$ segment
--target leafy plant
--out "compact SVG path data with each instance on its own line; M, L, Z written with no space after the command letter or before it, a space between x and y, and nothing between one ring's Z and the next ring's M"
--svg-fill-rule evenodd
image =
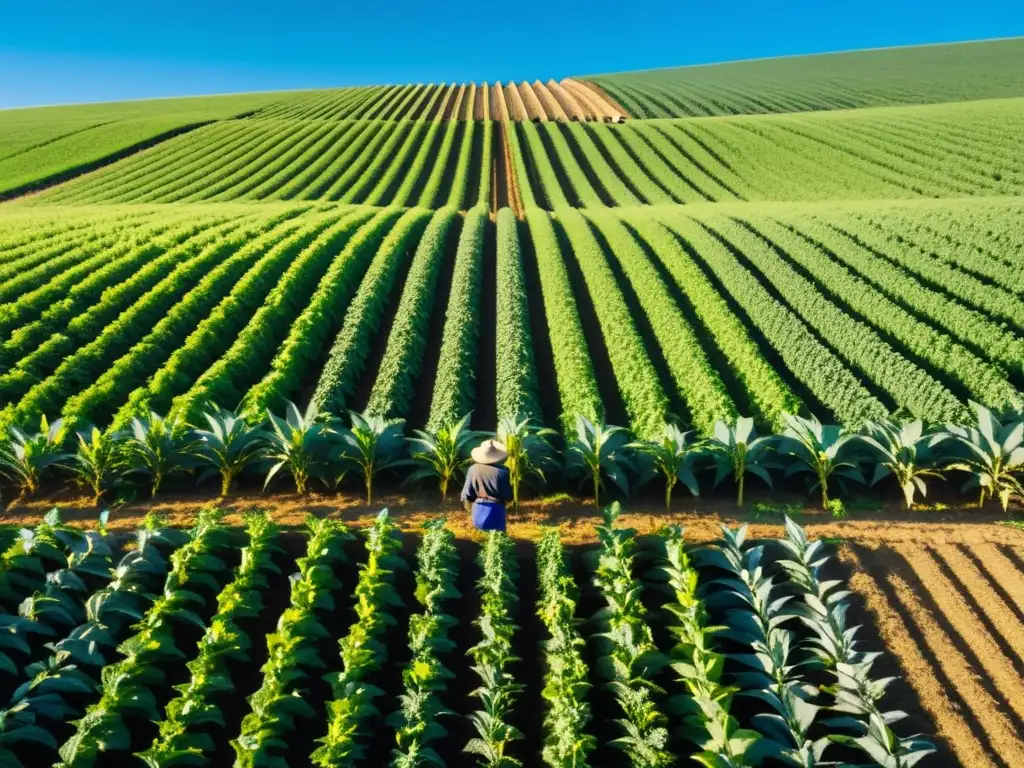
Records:
M731 475L737 485L737 506L743 506L745 479L747 474L752 474L760 478L771 488L772 480L768 470L775 467L770 456L773 440L770 436L756 436L753 419L741 416L732 426L723 421L715 422L713 439L706 444L712 451L718 467L714 485L717 486L727 476Z
M844 478L863 483L864 478L859 466L855 461L845 460L857 447L863 439L860 435L848 431L841 426L823 425L814 417L807 418L785 414L786 427L777 444L777 450L782 454L796 460L786 470L786 476L810 473L815 481L810 490L820 489L823 510L830 510L828 483L833 480L842 488Z
M861 627L848 625L847 618L849 591L838 589L838 582L821 580L820 571L828 560L823 551L823 542L810 540L802 528L787 518L785 522L785 537L778 541L788 556L778 561L789 577L789 582L804 599L799 603L792 603L789 612L798 617L813 633L807 644L817 659L837 681L824 689L836 697L832 709L839 717L825 719L822 724L850 733L828 734L830 740L862 751L878 765L887 768L910 768L935 751L931 743L917 736L901 739L890 729L891 725L906 717L906 713L899 711L883 712L878 708L886 690L895 678L877 678L872 676L872 666L881 654L859 649L856 637Z
M224 726L224 720L217 699L234 693L228 661L247 661L251 640L238 624L241 619L257 617L262 606L261 590L267 588L267 575L278 571L272 560L278 528L262 512L246 515L247 546L242 549L241 560L233 580L218 594L216 611L199 643L196 657L188 663L190 680L178 688L179 695L167 704L164 718L159 723L159 732L150 748L138 754L151 768L167 768L205 763L216 746L207 730L212 726Z
M299 494L306 494L309 480L314 477L324 478L331 447L332 430L325 422L315 404L311 402L303 413L292 401L286 401L285 418L279 418L268 410L270 429L267 435L266 458L270 464L264 484L264 489L281 470L291 476Z
M440 697L453 675L441 661L457 647L448 635L459 620L445 612L445 606L461 596L455 585L458 563L453 534L445 528L445 518L438 518L425 524L422 542L417 555L416 598L424 610L410 617L408 638L411 656L403 671L404 693L399 696L400 708L389 717L388 724L396 729L396 748L393 752L393 767L398 768L411 768L428 765L442 765L442 759L429 745L447 734L437 718L452 713L445 709Z
M64 436L63 423L59 418L50 424L44 416L40 421L40 432L26 432L13 426L9 430L9 438L0 444L0 474L6 476L18 487L22 494L34 494L39 488L41 482L50 470L67 462L71 456L63 451Z
M526 480L534 476L545 482L544 466L554 463L553 451L548 439L557 434L554 430L541 427L528 418L518 418L506 417L499 421L496 437L504 446L508 454L504 464L509 471L509 479L513 494L513 510L518 513L521 487Z
M93 503L98 505L103 495L112 489L126 470L126 460L123 443L124 434L117 432L104 432L94 426L90 430L76 432L77 451L69 457L68 468L72 473L77 484L91 490L93 494Z
M864 428L865 434L862 440L876 452L878 461L871 482L872 486L891 474L903 492L905 508L911 509L916 493L926 498L927 492L925 478L943 478L942 472L935 467L937 457L933 450L951 437L948 432L926 430L922 420L899 421L889 419L867 423Z
M316 713L303 697L302 690L308 683L310 671L326 666L317 652L317 643L329 636L321 619L336 608L331 593L341 585L332 572L335 566L348 560L342 547L352 536L340 521L310 517L307 521L308 539L305 556L297 560L298 572L290 577L290 603L279 619L275 631L267 635L267 660L262 667L262 686L248 699L251 710L243 719L239 736L231 742L238 768L259 768L277 763L284 758L274 754L287 744L288 734L293 733L299 719L310 719Z
M580 634L576 615L578 592L575 581L568 569L558 530L553 528L544 531L537 546L537 562L539 589L537 612L547 629L548 637L544 640L545 674L542 695L546 703L544 744L542 754L543 761L552 768L569 768L588 766L588 756L596 748L597 740L585 730L591 719L591 708L584 698L590 686L588 667L583 656L586 644Z
M707 768L739 767L752 765L747 758L752 746L762 738L758 732L742 728L730 712L733 696L740 690L736 687L724 685L723 678L726 657L713 648L714 635L727 628L711 624L710 614L698 592L698 575L684 547L683 528L674 525L663 531L665 560L660 569L674 597L665 607L675 620L670 629L676 640L670 655L673 669L687 689L687 695L673 697L668 703L671 713L682 718L681 735L703 748L692 758Z
M589 482L593 489L595 506L600 508L600 492L607 477L622 493L628 495L629 485L626 473L629 466L628 448L629 442L628 433L625 428L605 425L599 421L593 423L583 415L577 415L575 440L569 445L567 456L567 470L570 476L580 476L580 488Z
M437 480L442 500L446 500L451 483L470 462L469 453L470 445L485 433L471 431L468 427L471 414L467 414L454 425L431 431L414 430L415 437L406 439L414 446L411 458L411 462L416 469L408 475L404 482L412 482L422 479L433 478Z
M383 666L387 659L387 649L382 636L396 622L390 610L403 605L393 585L395 571L406 566L405 561L396 555L402 544L397 527L384 509L378 515L366 538L367 561L360 566L360 576L355 588L357 618L344 638L339 641L342 671L325 677L332 685L334 699L328 703L328 733L318 741L322 744L309 757L311 763L326 768L353 763L365 757L365 746L360 739L360 727L376 710L371 702L383 692L365 681L366 676Z
M671 512L671 501L674 488L681 481L694 496L699 496L699 487L694 471L696 462L704 455L702 441L694 439L691 431L684 432L674 425L664 424L660 438L632 443L632 447L648 456L656 469L665 479L665 504L666 512Z
M948 465L946 470L958 470L970 473L970 477L961 490L966 491L974 487L979 487L979 509L983 506L988 495L997 497L1004 512L1008 509L1010 496L1024 497L1024 487L1018 477L1024 473L1024 418L1019 417L1004 424L986 407L972 401L970 405L976 416L978 426L948 425L948 430L966 454L963 458Z
M190 433L179 420L164 418L154 412L150 412L149 417L133 417L124 442L127 474L141 474L149 477L151 496L155 496L166 478L175 473L189 471L194 467L195 463L192 453L194 441Z
M610 743L625 752L634 768L660 768L675 764L675 758L668 750L668 722L657 701L665 692L653 680L669 660L658 651L642 599L642 585L633 575L636 542L634 529L616 527L621 511L620 505L616 502L603 510L603 522L596 528L601 547L597 554L597 566L594 571L594 581L607 605L592 618L600 628L598 672L608 680L608 687L616 698L623 715L617 722L625 733Z
M387 420L378 416L357 413L350 411L351 428L339 430L340 439L342 443L341 460L353 464L362 474L367 496L367 505L372 504L373 480L379 473L406 464L405 455L404 420Z
M200 475L199 482L210 476L219 474L221 478L221 496L227 496L236 478L248 467L262 459L266 442L266 436L262 426L252 426L239 415L211 403L203 414L209 429L195 429L194 454L202 464L208 465L208 469Z
M482 684L469 695L480 700L480 708L469 716L477 736L469 740L463 750L478 757L477 764L489 768L513 768L523 763L508 753L513 742L522 738L521 732L507 721L522 687L516 682L508 667L518 659L513 654L512 638L517 628L512 612L518 597L516 586L518 572L512 540L503 532L491 530L479 558L483 573L476 586L482 600L480 615L476 622L483 638L467 652L475 662L472 668Z

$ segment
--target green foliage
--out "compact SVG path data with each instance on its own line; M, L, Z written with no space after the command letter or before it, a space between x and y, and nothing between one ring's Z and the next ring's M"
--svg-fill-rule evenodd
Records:
M127 474L140 474L149 478L151 496L155 496L166 478L176 473L191 471L195 465L194 453L196 442L192 434L180 420L165 418L151 411L148 417L134 417L124 439L124 451Z
M338 429L338 438L341 444L340 461L352 466L362 474L368 505L372 503L373 481L378 474L406 464L406 441L404 437L405 420L387 420L377 416L349 411L351 428Z
M518 661L513 652L512 639L518 628L513 617L513 608L519 599L516 589L518 569L514 554L514 543L504 532L490 531L479 558L483 574L476 584L481 600L480 616L475 622L483 638L467 652L474 662L472 669L482 684L470 694L479 700L481 708L472 713L469 718L477 735L466 743L464 751L475 756L477 765L489 768L512 768L522 765L521 761L509 753L515 741L522 739L522 733L507 720L523 689L516 681L508 666Z
M963 453L963 457L947 466L946 470L957 470L970 473L970 477L962 488L963 492L975 487L980 488L979 509L989 496L998 498L1003 511L1007 510L1011 496L1024 497L1024 486L1020 478L1024 473L1024 418L1017 416L1004 424L987 408L977 403L971 402L977 421L977 426L948 425L948 430Z
M360 566L360 576L355 588L356 621L339 643L342 667L341 673L326 676L333 689L334 699L327 704L328 716L327 735L317 740L322 744L309 757L309 763L326 768L352 763L365 757L365 733L359 731L365 720L378 712L372 703L383 691L366 682L365 678L385 664L387 657L383 634L397 622L390 611L402 607L402 602L393 585L394 571L405 566L405 561L395 553L402 547L398 529L384 508L378 515L366 538L367 561Z
M192 450L202 466L206 464L207 468L199 477L200 482L207 477L219 474L221 479L221 496L227 496L235 479L249 467L263 458L267 437L262 426L252 427L239 415L211 403L203 414L209 429L196 429L193 433L196 441Z
M703 442L692 437L692 432L684 432L674 425L665 423L660 439L631 443L631 448L647 456L655 469L665 480L665 498L666 512L671 513L671 502L673 490L678 483L682 482L693 496L699 496L699 487L695 472L697 461L704 456Z
M403 669L403 692L399 697L400 707L388 717L388 724L396 729L396 748L392 751L394 768L409 768L441 764L440 758L429 745L448 734L437 718L453 714L444 707L442 697L453 674L441 661L457 648L449 633L459 620L444 612L444 607L461 596L455 587L458 565L453 533L445 528L445 518L437 518L425 524L422 542L417 555L416 598L423 610L409 618L409 635L410 660Z
M328 463L332 449L333 430L326 422L314 403L310 403L303 413L292 401L286 401L285 418L276 416L268 410L270 428L267 434L265 456L269 464L264 487L278 474L283 472L291 477L299 494L306 494L309 480L315 478L323 480L327 477Z
M772 488L772 480L768 470L775 466L770 454L772 448L773 438L769 436L756 436L753 420L749 418L738 418L733 426L723 422L717 422L714 429L714 436L707 444L718 466L715 482L716 487L726 476L732 476L737 486L737 506L743 506L745 479L747 474L754 474Z
M627 471L631 468L629 438L625 428L592 422L584 416L578 416L575 440L568 446L566 457L566 470L569 476L580 478L580 487L589 483L593 491L595 507L600 508L600 492L608 480L625 496L630 492Z
M287 745L287 739L301 721L311 719L316 713L303 696L311 672L326 667L317 650L317 643L329 636L322 623L323 616L336 610L331 591L340 587L332 568L346 561L342 545L353 537L340 521L310 517L307 522L308 538L305 557L297 559L298 572L290 577L290 603L278 620L275 631L266 636L267 660L261 669L263 675L261 686L248 700L251 710L243 719L239 736L230 743L236 753L235 768L258 768L283 761L280 753Z
M76 432L77 448L75 453L70 455L67 467L78 485L89 489L93 494L93 503L98 505L102 497L114 487L127 470L127 458L125 454L124 444L125 434L118 432L104 432L96 427Z
M591 718L591 709L584 696L591 686L588 667L584 659L586 644L579 631L577 615L578 588L567 566L565 555L557 529L546 529L537 545L537 564L539 587L537 611L548 632L543 644L545 672L542 694L545 704L543 761L552 768L581 768L589 764L587 758L597 745L597 739L586 731Z
M65 437L62 419L49 423L44 416L40 422L40 432L26 432L14 427L9 428L9 438L0 443L0 474L5 476L14 483L23 494L34 494L39 488L41 482L49 472L67 462L71 456L63 451Z
M926 430L921 420L898 421L890 419L865 424L863 442L875 451L877 464L871 482L872 486L889 475L893 477L903 493L906 509L911 510L916 493L926 498L927 492L925 478L942 478L943 474L936 466L939 459L935 449L951 437L944 431Z
M863 439L861 435L850 432L842 427L830 425L824 426L814 417L807 418L786 414L786 430L776 443L776 450L795 461L785 470L788 476L805 473L810 473L814 482L809 491L820 490L822 509L827 510L831 508L827 485L833 481L842 489L844 478L863 484L865 480L859 465L857 450Z
M556 435L554 430L544 428L527 418L504 417L499 422L496 435L498 441L504 445L507 455L503 465L509 470L509 479L513 494L513 509L518 513L521 487L523 483L533 478L546 483L545 469L556 465L556 458L549 439Z
M668 749L668 721L662 708L663 690L654 680L670 661L658 651L642 599L642 585L633 576L636 543L635 530L616 526L621 509L616 502L603 510L603 521L596 529L601 546L597 553L594 581L607 605L592 618L603 631L597 636L599 657L596 671L605 679L624 717L615 721L624 733L609 743L624 751L633 768L659 768L675 765L675 758Z
M418 430L413 430L415 437L407 439L412 444L411 463L416 469L408 474L404 482L412 482L423 479L436 479L443 500L447 500L448 492L451 484L471 461L469 454L473 444L486 434L468 429L471 414L467 414L452 426L439 429L434 432Z

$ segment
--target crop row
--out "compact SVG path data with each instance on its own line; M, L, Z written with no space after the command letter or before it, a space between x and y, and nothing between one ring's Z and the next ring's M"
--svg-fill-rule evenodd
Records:
M529 188L536 203L547 209L617 207L746 199L782 200L1017 195L1024 189L1024 177L1003 145L1016 138L1022 102L981 104L968 113L956 106L905 108L878 115L821 113L730 118L713 121L645 121L614 125L555 121L510 123L501 117L464 121L397 120L370 118L331 120L274 115L212 124L167 141L44 194L43 200L64 203L288 199L327 199L350 203L470 207L489 200L494 160L489 147L497 128L512 133L514 187ZM446 92L411 89L396 108L435 111ZM960 135L958 124L983 126L969 138ZM464 97L467 109L487 94L481 91ZM928 116L954 116L949 123L929 121Z

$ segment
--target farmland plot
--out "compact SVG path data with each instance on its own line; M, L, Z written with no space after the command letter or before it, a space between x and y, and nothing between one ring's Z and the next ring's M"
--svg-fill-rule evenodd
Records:
M885 752L924 757L936 747L966 764L987 765L997 753L1010 764L1021 744L997 704L986 722L989 743L977 733L956 741L965 725L944 697L927 697L935 674L881 683L882 671L919 663L915 653L942 653L946 625L967 631L979 623L998 629L978 645L942 656L954 676L981 663L995 686L966 685L957 692L983 715L991 697L1016 712L1020 692L1003 686L1019 657L1013 578L1020 575L1020 554L995 545L970 558L953 545L901 549L901 565L859 568L852 577L853 596L831 579L858 558L892 557L843 546L838 561L789 522L780 539L747 541L744 528L697 547L678 528L644 540L619 523L617 507L606 509L596 546L577 551L561 545L557 528L544 533L536 546L491 533L482 544L456 540L441 518L405 541L385 510L364 529L311 518L305 534L283 533L262 513L250 513L243 529L224 527L214 510L205 511L189 532L168 529L155 516L132 538L65 527L55 511L29 535L10 543L2 561L10 601L25 599L39 607L12 622L0 680L17 706L8 716L7 733L35 733L32 745L14 738L3 746L4 758L28 765L42 751L56 765L669 765L694 757L752 766L769 756L782 764L879 757ZM853 629L864 600L868 611L906 609L927 643L909 649L882 624L882 635L897 650L896 666L872 630ZM897 699L910 709L909 718L882 715ZM905 579L935 581L926 593L907 588ZM898 601L879 603L879 590L896 591ZM937 620L915 606L935 600Z

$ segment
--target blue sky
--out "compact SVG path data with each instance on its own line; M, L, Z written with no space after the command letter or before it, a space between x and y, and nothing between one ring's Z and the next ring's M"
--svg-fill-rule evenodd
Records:
M248 3L184 0L171 3L45 0L33 3L8 0L0 11L0 107L179 95L394 82L491 81L533 79L804 53L1024 35L1023 0L976 0L969 2L890 0L761 2L754 0L684 3L643 0L572 2L423 3L400 0L359 2L352 5L306 0L273 3L256 0Z

